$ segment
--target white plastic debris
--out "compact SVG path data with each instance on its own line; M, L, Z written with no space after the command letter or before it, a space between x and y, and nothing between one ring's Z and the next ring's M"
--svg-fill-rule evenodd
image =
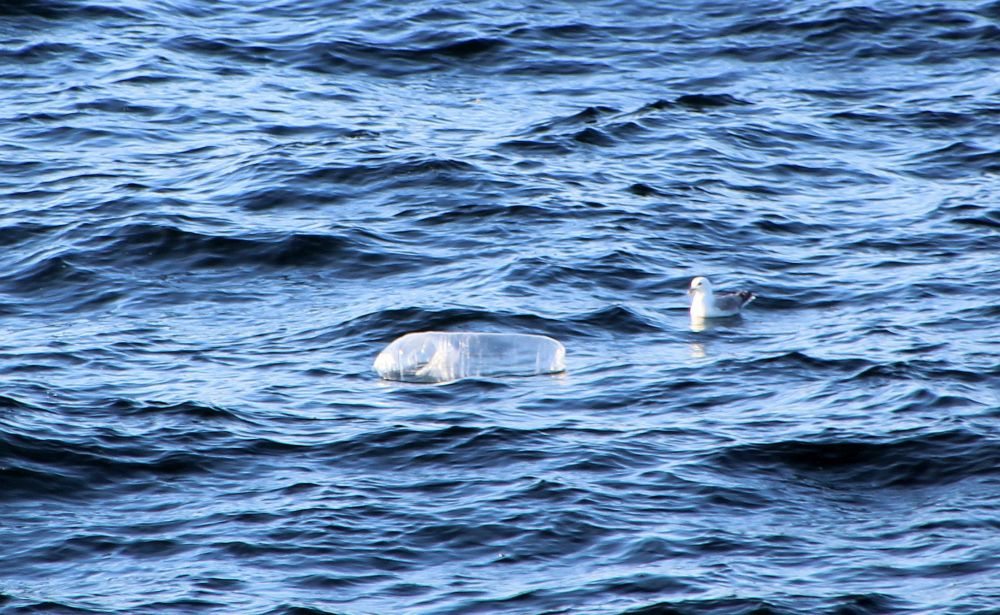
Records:
M470 332L420 332L407 334L393 341L375 358L374 367L381 377L390 380L430 383L446 382L468 377L514 376L557 373L565 370L565 348L559 341L543 335Z

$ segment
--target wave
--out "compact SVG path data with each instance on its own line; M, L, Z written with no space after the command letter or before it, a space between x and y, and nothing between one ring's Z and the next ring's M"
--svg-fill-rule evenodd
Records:
M10 309L41 307L67 313L101 306L127 295L152 289L132 286L130 280L153 273L158 275L201 272L214 275L249 269L269 271L294 270L299 272L320 269L332 276L380 278L427 270L441 263L441 258L368 231L348 229L327 233L217 231L203 225L204 230L167 222L126 222L96 229L89 225L71 226L24 224L14 226L6 236L14 262L7 262L7 272L0 277L0 291L8 296ZM52 238L58 238L58 252L53 255ZM120 211L129 207L123 201L113 206ZM265 196L258 194L246 197L257 202Z
M828 437L812 440L784 440L772 442L735 445L711 456L711 462L727 473L743 475L749 473L769 475L779 480L789 476L839 488L863 485L869 488L912 488L953 484L971 478L993 476L1000 465L1000 441L970 430L953 428L952 430L876 439L863 436Z
M730 43L719 50L716 54L752 62L778 62L810 57L825 64L841 63L846 59L859 62L894 62L907 61L931 64L950 62L957 58L976 58L987 57L995 43L998 30L994 27L980 25L974 12L945 6L925 5L890 11L878 8L859 6L829 8L816 15L800 10L788 11L772 16L733 20L719 30L718 34ZM913 37L912 32L935 32L933 37ZM762 37L772 39L771 44L756 44L752 42Z
M429 30L425 32L410 33L404 40L392 44L361 40L310 41L308 32L274 42L252 42L233 37L210 37L194 34L185 34L166 41L166 46L174 51L228 59L241 64L283 64L307 71L340 75L344 70L359 71L383 77L399 77L423 71L441 70L451 65L492 64L490 57L498 57L507 43L506 39L463 35Z
M553 118L534 124L500 144L500 148L529 153L568 154L579 148L581 144L588 146L611 147L624 143L634 143L645 138L651 138L651 129L643 123L643 118L672 109L693 112L702 112L736 106L746 106L752 104L726 93L709 94L694 93L681 95L673 100L661 99L630 111L623 111L615 107L600 105L590 106L570 115Z
M963 142L957 142L949 145L915 155L907 166L910 172L919 177L932 179L951 180L972 175L995 175L1000 173L1000 151Z
M248 267L275 269L323 268L333 273L340 272L378 277L394 275L423 268L439 261L436 257L401 249L390 251L386 249L387 241L373 233L349 230L331 234L282 232L241 233L231 231L225 234L191 229L166 223L134 222L115 226L100 233L84 230L76 234L86 235L84 239L76 241L63 255L45 258L23 266L5 277L11 292L33 293L43 286L102 287L98 272L109 275L132 271L139 265L163 272L202 270L235 270Z
M907 600L891 595L879 593L837 595L829 597L818 597L802 595L793 595L782 599L762 598L732 598L682 599L671 601L659 601L651 604L622 611L620 615L684 615L771 614L790 615L816 613L849 613L857 615L885 615L910 612L911 604Z
M369 165L361 164L339 167L324 167L306 173L299 177L304 181L340 184L353 184L374 187L387 182L394 188L416 183L423 185L440 183L452 187L463 185L472 185L470 178L476 169L472 164L458 159L416 158L398 160L391 158L382 163Z
M141 19L145 15L134 7L116 7L90 3L66 2L59 0L21 0L17 2L0 4L0 15L12 18L21 18L28 17L49 20L64 20L68 21L77 20L112 19L131 20Z
M9 313L36 313L42 306L65 313L71 313L108 304L121 297L121 290L93 269L80 265L68 254L51 256L39 255L5 275L0 276L0 297L7 298L6 302L0 303L0 309Z
M0 444L8 460L0 472L7 487L0 496L4 501L29 500L67 500L92 498L94 490L111 487L116 491L121 487L120 483L151 476L164 478L203 473L211 463L211 456L179 450L164 450L161 443L154 450L136 449L131 439L118 439L118 443L106 444L76 442L53 437L41 437L0 432Z

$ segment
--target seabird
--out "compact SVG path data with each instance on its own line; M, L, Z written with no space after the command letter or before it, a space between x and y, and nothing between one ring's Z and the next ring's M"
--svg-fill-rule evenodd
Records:
M741 309L757 297L749 291L725 292L714 293L710 282L707 278L699 276L692 280L688 293L691 297L690 314L693 319L735 316L740 314Z

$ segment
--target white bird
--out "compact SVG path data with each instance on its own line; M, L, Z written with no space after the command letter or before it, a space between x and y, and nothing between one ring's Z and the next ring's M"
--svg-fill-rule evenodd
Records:
M736 316L740 314L741 309L757 297L749 291L725 292L714 293L711 283L707 278L698 276L692 280L688 293L691 297L690 314L692 319Z

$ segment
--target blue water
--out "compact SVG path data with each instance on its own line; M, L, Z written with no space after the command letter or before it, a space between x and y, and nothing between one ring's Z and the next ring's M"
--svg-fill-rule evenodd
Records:
M1000 603L1000 2L729 1L658 2L242 2L34 0L0 5L0 613L503 614L998 613ZM429 329L540 333L566 344L568 372L557 376L467 379L439 386L384 382L371 369L377 352L401 333ZM759 295L742 318L691 328L684 291L693 275Z

